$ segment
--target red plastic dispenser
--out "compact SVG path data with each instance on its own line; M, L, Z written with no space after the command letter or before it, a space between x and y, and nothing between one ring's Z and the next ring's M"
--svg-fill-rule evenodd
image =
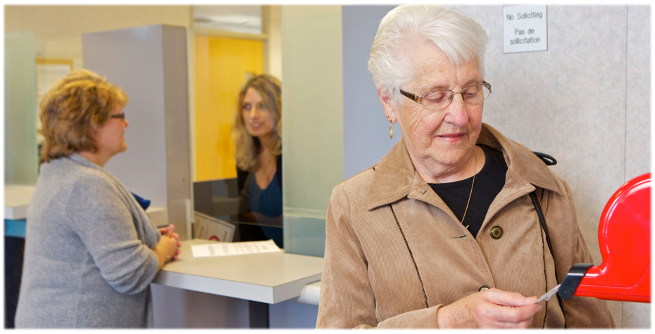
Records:
M650 303L650 284L651 276L650 272L651 254L650 241L651 237L650 230L651 223L650 210L651 174L647 173L629 181L617 190L608 202L602 213L599 228L599 244L603 262L598 267L591 264L577 264L573 266L562 283L558 293L562 298L567 299L574 295L579 296L595 297L601 299Z

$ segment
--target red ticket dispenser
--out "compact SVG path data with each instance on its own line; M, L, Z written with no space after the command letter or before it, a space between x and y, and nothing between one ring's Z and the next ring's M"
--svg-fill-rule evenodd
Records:
M574 295L593 297L610 300L650 303L650 262L651 254L650 241L651 237L650 230L651 223L650 214L650 208L651 174L647 173L629 181L617 190L608 202L603 211L599 226L599 244L603 262L598 267L591 264L577 264L573 266L562 283L558 293L562 298L567 299Z

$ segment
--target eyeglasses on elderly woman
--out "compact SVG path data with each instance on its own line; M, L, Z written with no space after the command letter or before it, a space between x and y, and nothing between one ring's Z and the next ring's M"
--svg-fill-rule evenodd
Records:
M429 91L424 93L419 96L400 89L400 93L405 96L422 105L427 111L437 112L445 109L451 104L456 94L461 94L463 101L470 104L478 104L487 99L491 92L491 85L484 81L482 83L476 84L466 87L460 92L455 92L451 90L442 90L438 89Z

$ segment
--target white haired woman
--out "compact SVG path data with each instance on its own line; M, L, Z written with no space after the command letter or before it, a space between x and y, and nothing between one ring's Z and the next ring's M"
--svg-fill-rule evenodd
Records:
M153 311L149 285L165 263L177 257L181 244L171 226L158 229L134 197L121 182L103 168L110 158L128 149L123 135L128 123L123 110L128 98L122 90L94 72L86 70L77 70L68 74L54 85L43 99L40 105L45 142L41 152L41 167L34 194L28 206L24 268L16 316L16 328L144 328L153 326Z
M403 137L379 163L335 187L329 204L326 225L325 265L322 280L317 327L440 328L615 327L605 302L594 298L574 297L559 304L557 298L536 303L538 297L558 284L574 262L593 262L578 228L570 191L566 183L549 170L545 163L524 146L509 139L482 121L483 102L491 92L491 84L485 81L483 60L487 39L484 29L472 18L457 10L434 6L400 6L389 12L382 21L373 45L369 65L386 116L390 123L399 122ZM537 214L533 199L538 200L548 225L549 236Z

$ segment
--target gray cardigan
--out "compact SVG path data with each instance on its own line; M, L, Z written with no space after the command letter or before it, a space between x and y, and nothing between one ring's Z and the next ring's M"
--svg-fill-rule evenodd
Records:
M149 285L158 272L158 260L153 250L162 235L126 188L116 178L99 166L77 154L61 158L42 164L35 192L28 207L24 266L16 318L16 328L68 328L83 327L126 328L152 327L152 307Z

